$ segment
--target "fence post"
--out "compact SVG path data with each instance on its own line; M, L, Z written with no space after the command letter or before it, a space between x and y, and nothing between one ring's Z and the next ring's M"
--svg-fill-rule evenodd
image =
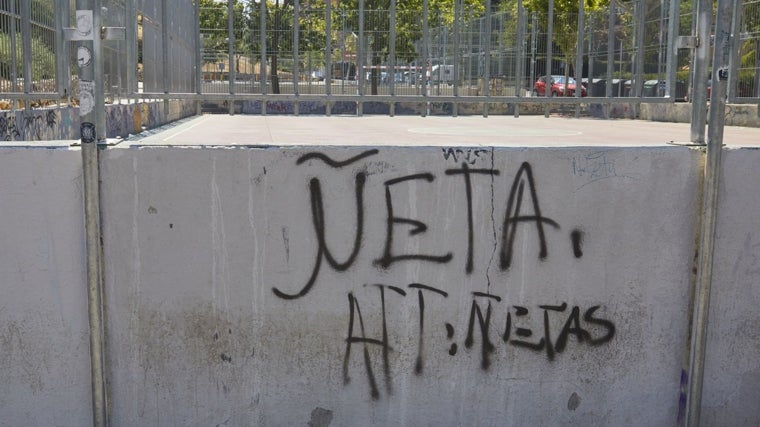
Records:
M726 99L729 69L733 37L731 33L731 12L732 0L719 0L716 20L712 78L712 87L710 101L709 124L703 195L702 218L700 234L699 259L692 321L688 400L687 401L688 426L699 427L704 374L713 261L714 242L717 219L719 189Z
M707 85L706 78L709 65L710 38L712 11L712 1L708 0L698 0L696 17L697 21L697 35L698 45L694 52L694 64L690 97L692 110L691 117L691 141L698 144L705 144L705 127L707 119Z
M105 356L105 337L103 313L101 260L102 256L100 225L99 186L99 157L98 141L105 139L105 127L103 73L103 61L101 53L101 0L76 0L75 28L67 29L68 39L77 42L77 63L79 70L79 96L80 134L83 170L86 259L86 270L91 368L91 381L93 425L99 427L107 425L107 396L105 376L106 367Z

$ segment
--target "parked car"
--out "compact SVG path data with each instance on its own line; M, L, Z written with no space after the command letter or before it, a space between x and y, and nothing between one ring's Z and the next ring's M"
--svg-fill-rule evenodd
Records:
M574 78L570 77L565 82L565 76L557 75L550 76L541 76L534 84L533 90L532 92L533 96L546 96L547 81L549 81L549 96L574 96L576 89L576 82ZM587 96L586 86L580 85L581 89L581 96Z

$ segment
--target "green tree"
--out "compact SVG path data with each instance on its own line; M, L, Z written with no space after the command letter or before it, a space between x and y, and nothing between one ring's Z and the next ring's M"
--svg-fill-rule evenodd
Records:
M32 47L31 59L32 63L32 80L49 79L55 77L55 55L52 48L40 37L33 37L31 45ZM0 49L0 78L10 79L12 75L11 71L12 57L11 49ZM18 78L23 77L23 55L22 38L19 32L16 38L16 66L15 73ZM11 46L10 38L10 34L4 32L0 34L0 46Z
M230 66L234 63L236 72L240 72L240 61L250 48L250 26L246 16L248 1L240 0L233 0L233 33L234 37L233 50L234 59L229 57L229 15L227 2L221 2L213 0L200 0L200 8L199 25L204 41L204 60L208 62L218 62L229 58Z
M569 75L569 70L572 66L576 55L578 27L579 21L579 8L580 4L578 0L555 0L553 14L554 18L553 25L553 44L559 48L559 53L564 59L565 65L565 74ZM549 0L525 0L524 3L526 10L539 13L542 17L548 17L549 5ZM584 3L584 13L589 14L609 6L609 0L582 0ZM550 64L547 64L547 74L551 73L550 68Z

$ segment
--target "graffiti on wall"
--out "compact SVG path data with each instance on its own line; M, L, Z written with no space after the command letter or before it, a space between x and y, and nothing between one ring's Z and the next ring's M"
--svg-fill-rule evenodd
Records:
M488 262L505 274L514 267L515 252L521 248L519 239L534 239L537 259L546 262L550 253L548 233L564 233L559 221L550 216L541 206L534 165L523 161L514 172L493 168L493 151L480 148L442 148L443 159L449 164L456 164L439 174L422 172L390 177L384 180L381 187L384 198L384 237L378 257L372 261L373 267L385 271L400 263L418 263L424 265L461 267L466 276L471 276L482 261L476 255L476 213L474 195L479 184L486 183L492 189L497 178L506 179L508 195L504 209L491 211L496 247ZM492 293L489 278L486 292L471 291L468 314L464 327L447 322L438 329L448 344L446 351L452 358L464 350L478 355L481 370L489 370L498 345L542 355L550 362L572 346L592 348L608 343L615 337L616 327L606 314L604 306L597 301L584 304L566 301L544 301L534 304L508 301L504 296ZM344 383L350 383L351 361L355 358L362 363L371 396L379 400L382 380L387 394L392 394L391 353L395 351L389 319L393 306L405 299L413 303L416 315L416 356L414 372L421 376L425 370L426 339L429 335L426 308L452 297L441 284L421 283L395 284L371 283L364 286L365 292L350 291L347 295L347 325L343 366ZM321 165L333 171L351 171L353 212L356 226L353 230L328 230L322 180L317 175L307 180L309 206L303 221L309 221L317 241L310 274L300 282L272 287L272 292L280 299L291 301L306 298L320 285L320 273L327 267L336 272L345 272L354 266L363 247L367 229L365 191L369 174L367 169L353 167L380 154L379 149L370 149L345 159L335 159L322 152L307 153L296 160L296 167L306 164ZM428 224L419 219L401 216L396 189L413 184L431 183L440 179L458 180L464 188L466 219L462 267L456 266L454 253L445 249L410 251L399 239L423 236L428 230ZM569 250L575 260L583 258L586 233L581 228L573 228L567 233L568 243L562 250ZM328 236L346 234L351 244L346 254L336 254L328 243ZM370 303L381 315L378 336L369 332L366 310ZM598 171L598 159L574 161L573 168ZM490 167L476 167L484 161L490 161ZM603 177L610 175L608 163Z
M0 114L0 140L7 141L30 140L40 140L50 138L50 135L57 133L57 123L60 121L56 109L50 109L46 111L24 111L4 113Z

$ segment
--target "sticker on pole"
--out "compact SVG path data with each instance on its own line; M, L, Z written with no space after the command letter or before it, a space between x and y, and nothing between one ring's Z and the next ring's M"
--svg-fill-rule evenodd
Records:
M92 60L92 51L88 47L84 46L79 46L77 49L77 63L79 68L83 68L89 66Z
M93 40L93 10L76 10L76 25L75 29L77 38L79 40Z
M89 143L93 143L96 139L96 129L94 124L89 122L83 122L80 127L81 142L84 144Z
M89 81L79 80L79 98L80 116L83 116L89 114L93 111L95 102L94 95L95 85L93 81Z

